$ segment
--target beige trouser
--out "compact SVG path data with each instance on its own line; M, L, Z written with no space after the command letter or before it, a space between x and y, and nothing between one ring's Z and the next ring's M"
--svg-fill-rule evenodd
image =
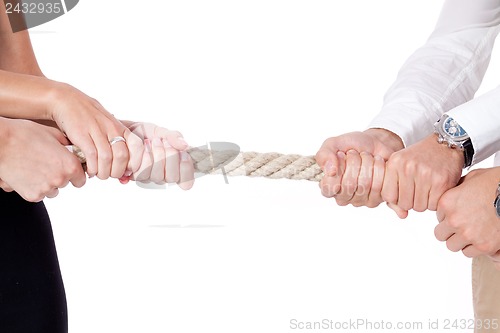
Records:
M491 260L487 257L482 256L473 259L472 266L472 283L473 297L474 313L477 325L474 333L500 333L500 271L496 270Z

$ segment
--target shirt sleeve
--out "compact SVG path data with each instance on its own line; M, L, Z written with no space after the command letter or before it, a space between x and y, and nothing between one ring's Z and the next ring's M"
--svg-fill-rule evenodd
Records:
M452 110L450 114L470 134L477 154L476 160L486 154L485 145L492 140L486 138L491 132L486 133L482 124L478 126L479 119L475 104L482 104L481 112L488 115L493 114L494 109L500 108L500 90L489 95L471 101L480 85L488 66L495 39L499 32L500 20L500 0L446 0L435 28L427 42L410 56L401 68L395 81L386 93L381 111L370 123L369 128L384 128L400 136L406 146L419 141L434 131L433 125L443 113ZM500 140L499 122L491 118L490 127L497 125L496 141ZM498 107L492 108L488 106L495 102ZM495 117L500 120L500 109Z

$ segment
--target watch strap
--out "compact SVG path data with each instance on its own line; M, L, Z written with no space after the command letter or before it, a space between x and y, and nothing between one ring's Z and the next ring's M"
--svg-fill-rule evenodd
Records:
M462 144L464 155L464 168L470 167L472 164L472 162L474 154L474 150L471 139L469 138Z

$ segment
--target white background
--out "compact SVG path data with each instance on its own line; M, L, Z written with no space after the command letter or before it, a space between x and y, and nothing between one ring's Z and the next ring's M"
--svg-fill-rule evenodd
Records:
M421 321L426 329L429 319L472 319L470 261L460 253L452 253L434 238L435 213L411 213L407 220L399 220L384 204L376 209L341 207L321 196L316 182L231 177L226 185L221 175L198 178L192 191L184 192L175 186L160 190L146 190L132 183L124 186L115 181L89 180L83 189L65 188L57 198L45 201L52 219L67 294L71 332L292 332L290 320L306 321L367 319L373 322ZM298 1L294 0L82 1L69 14L32 30L32 40L39 61L47 77L69 83L96 98L118 118L150 122L181 131L192 146L204 145L208 141L229 141L239 144L243 151L295 153L313 156L325 138L364 128L381 107L382 97L405 59L426 40L433 28L443 1L419 0ZM481 92L491 88L497 83L491 79L499 60L494 58Z

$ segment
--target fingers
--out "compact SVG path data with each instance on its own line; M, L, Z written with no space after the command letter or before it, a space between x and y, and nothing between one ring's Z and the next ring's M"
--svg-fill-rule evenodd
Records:
M149 180L157 184L163 184L166 182L165 169L165 160L166 154L164 145L161 139L157 138L153 138L151 143L153 159L154 163L152 164L150 176Z
M180 170L182 166L180 165L181 161L180 154L178 150L173 148L168 142L164 141L163 143L166 157L165 162L165 178L168 183L178 183L180 180Z
M45 196L48 198L54 198L59 194L59 190L58 188L54 188L54 189L48 192Z
M383 201L381 193L384 179L385 171L385 160L380 155L376 155L373 160L373 167L371 187L368 196L368 201L367 206L371 208L378 206Z
M455 229L450 227L445 223L441 221L435 228L434 231L435 236L437 240L442 241L446 241L455 233Z
M185 150L180 153L181 156L180 169L179 173L180 177L178 184L181 189L185 190L189 190L193 186L194 182L194 167L193 162L190 156Z
M357 207L365 205L368 206L369 204L369 195L371 191L372 187L373 178L375 162L375 158L370 154L362 151L359 155L361 163L357 180L357 187L355 192L352 198L351 202L353 206Z
M320 184L321 191L323 196L330 198L338 194L341 189L341 185L342 177L345 171L345 152L337 152L335 160L337 164L338 170L332 176L332 173L325 173L325 175L321 181Z
M0 182L0 188L6 192L12 192L13 190L13 188L9 185L3 181L1 179Z
M360 174L361 166L361 157L358 152L353 150L349 150L346 155L345 162L345 169L343 173L340 191L335 197L338 205L344 206L350 203L352 199L358 188L358 178ZM362 189L359 190L362 192Z
M337 171L339 170L338 150L334 150L328 147L327 140L316 154L315 159L317 163L324 172L325 176L332 177L338 175Z
M154 161L152 153L152 148L151 143L149 139L144 139L144 152L141 159L141 163L139 167L133 174L132 179L136 181L143 182L148 182L150 178L151 174L153 161Z
M398 175L395 169L391 167L391 161L390 158L386 165L385 176L381 193L383 200L390 204L397 205L399 197L399 192Z
M132 179L143 183L152 182L158 184L173 183L177 183L181 188L186 190L191 188L194 183L194 166L190 156L187 152L183 151L180 152L174 148L165 140L158 138L144 139L144 151L139 169L133 175ZM123 176L120 181L125 184L129 178Z
M125 172L128 164L129 158L129 153L127 145L125 141L118 141L114 142L110 142L111 149L112 155L112 160L110 176L114 178L120 178Z
M128 129L126 129L124 135L126 141L126 145L128 149L129 157L128 164L126 168L125 176L129 176L133 173L137 171L140 167L143 160L143 156L145 147L145 145L142 139Z
M395 212L400 219L405 219L408 215L408 211L401 208L398 205L390 203L387 203L387 206Z
M164 136L160 135L160 137L166 138L166 142L175 149L179 151L182 151L187 149L188 148L188 144L187 143L184 139L181 133L177 131L171 131L161 128L160 132L166 132L162 135Z

